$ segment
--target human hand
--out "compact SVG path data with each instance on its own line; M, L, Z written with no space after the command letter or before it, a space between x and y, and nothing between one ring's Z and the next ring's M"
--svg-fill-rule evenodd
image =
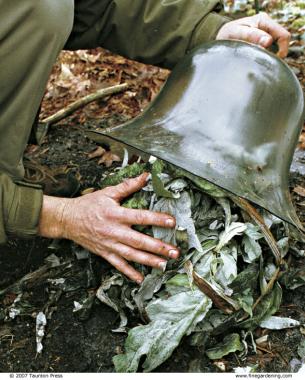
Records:
M125 198L145 186L147 173L136 178L129 179L119 185L106 188L102 190L73 199L66 199L60 215L61 237L72 240L92 252L102 257L131 279L139 283L143 282L143 275L132 267L128 262L131 261L158 268L163 269L167 262L166 258L176 258L180 255L176 247L131 229L132 225L151 225L172 228L176 225L173 217L166 214L144 210L134 210L120 206L120 202ZM45 236L44 230L43 223L41 223L40 233Z
M221 27L216 37L217 40L230 39L234 39L241 40L257 44L265 48L271 46L273 42L276 42L279 48L277 55L282 58L286 57L288 53L288 49L291 36L289 32L283 27L273 20L265 13L260 13L254 16L242 18L229 22Z

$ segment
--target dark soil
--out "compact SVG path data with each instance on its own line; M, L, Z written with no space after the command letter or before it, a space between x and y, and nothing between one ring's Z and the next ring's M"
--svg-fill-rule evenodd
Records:
M110 266L103 260L92 255L90 262L93 269L90 276L83 273L88 273L88 260L74 260L71 271L54 275L53 278L66 276L70 282L67 290L57 292L57 299L52 303L53 313L47 324L42 354L36 355L35 326L35 317L38 311L43 310L54 289L47 280L33 284L24 290L25 297L32 306L25 315L17 316L14 320L0 321L0 372L113 372L112 356L123 351L125 335L111 332L119 323L118 316L113 310L96 299L90 314L87 318L81 319L73 312L74 302L82 299L97 287L104 272L110 270ZM96 144L85 137L82 129L60 125L51 129L45 143L31 154L31 158L50 167L67 166L77 175L81 183L81 191L88 187L96 187L104 170L95 160L88 160L86 153L95 148ZM60 242L59 247L56 251L49 248L51 242L47 239L37 238L29 241L12 240L0 248L0 290L5 288L28 273L34 271L43 265L46 257L54 252L62 262L74 256L71 243L66 241ZM299 329L274 332L258 330L253 334L258 337L269 333L269 345L255 354L250 348L247 358L243 359L235 355L229 355L223 360L227 371L232 371L234 367L257 363L259 371L278 372L291 372L289 363L293 358L297 358L297 346L303 337ZM185 338L173 355L156 371L167 372L218 372L217 366L204 355L203 348L191 347L189 338ZM280 315L294 317L305 324L305 306L304 302L305 286L293 291L285 291ZM6 307L14 301L16 294L11 290L1 301L0 307ZM293 185L298 184L304 186L304 177L294 176Z
M47 278L33 282L23 288L23 297L28 303L23 314L13 319L4 319L3 310L11 305L17 297L16 290L12 289L0 298L0 372L113 372L112 356L122 352L126 335L112 332L119 324L118 314L95 298L90 315L82 316L73 312L74 302L82 300L93 292L99 285L104 273L112 269L102 258L91 255L90 260L77 260L74 254L75 248L69 241L55 242L40 238L26 241L11 238L6 245L0 247L0 292L26 275L42 267L46 257L55 253L62 263L72 258L72 266L63 270L50 270L47 275L54 280L64 277L66 281L64 290L54 286ZM104 86L125 83L130 85L131 90L92 104L49 131L47 138L41 146L30 145L26 153L32 162L49 167L54 176L59 170L64 171L69 170L78 180L81 185L77 195L87 188L98 188L100 179L105 172L105 168L96 164L98 159L88 160L88 153L99 145L85 137L85 130L91 120L91 127L107 127L123 122L139 113L156 95L168 75L167 71L154 67L132 62L104 51L96 50L89 58L76 52L66 52L54 67L42 109L41 118L48 116L77 98ZM254 333L254 338L269 334L268 344L255 353L250 346L246 359L236 355L229 355L222 361L228 371L232 371L234 367L257 364L260 372L291 372L290 360L298 358L297 349L303 336L299 328L274 332L257 329ZM156 372L218 372L217 363L210 361L204 353L204 345L200 347L191 346L190 338L186 337L174 353ZM282 306L278 314L296 319L305 324L304 286L292 291L284 290ZM47 304L50 317L47 322L42 354L36 355L36 314L45 309ZM287 61L296 72L302 85L305 77L304 56L289 57ZM60 77L60 63L69 64L74 76L68 80ZM294 199L300 219L305 222L305 211L300 209L305 198L294 193ZM298 185L305 187L304 175L294 173L290 180L292 189ZM83 87L82 93L78 93L81 80L92 83ZM223 338L218 337L204 343L208 346ZM134 325L141 322L133 319Z

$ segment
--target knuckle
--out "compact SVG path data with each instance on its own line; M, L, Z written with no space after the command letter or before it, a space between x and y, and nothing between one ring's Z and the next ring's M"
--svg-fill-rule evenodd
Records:
M165 254L167 250L166 249L166 245L161 241L158 242L157 240L156 245L156 253L159 254Z
M260 36L257 32L256 30L252 29L250 29L248 33L248 39L251 41L257 41L259 40Z
M125 181L121 183L121 188L120 186L121 193L124 193L128 191L130 187L131 184L130 184L129 180L125 180Z
M125 252L120 251L122 252L120 253L126 260L130 261L131 259L132 253L131 249L128 248L123 251Z
M131 244L134 248L141 249L142 249L143 245L142 240L139 239L135 237L132 237L130 238Z
M286 39L290 40L291 38L291 33L289 31L285 30L284 34L286 38Z
M143 223L145 220L145 216L144 212L138 211L140 212L135 213L135 218L134 216L135 224L139 224L139 225Z

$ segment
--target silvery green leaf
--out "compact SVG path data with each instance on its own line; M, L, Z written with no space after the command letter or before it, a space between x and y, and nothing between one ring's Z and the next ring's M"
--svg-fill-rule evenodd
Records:
M197 264L207 253L213 250L216 246L215 241L213 240L207 240L203 242L201 246L202 246L202 252L195 251L191 257L191 262L192 260L193 265ZM200 275L200 269L196 270Z
M243 237L242 244L244 248L245 253L244 251L243 257L244 261L248 263L252 263L257 260L260 255L262 254L262 250L260 244L256 241L263 237L263 235L259 232L259 228L250 223L246 223L247 228L245 232L245 236Z
M235 236L240 235L247 229L247 225L243 223L238 222L234 222L227 226L224 231L220 233L219 240L219 242L215 250L218 252Z
M136 372L142 356L146 356L143 366L144 372L149 372L156 368L167 359L178 345L183 336L190 333L194 328L198 322L202 320L211 306L211 301L198 290L178 294L166 300L157 300L148 305L147 312L151 322L147 325L136 327L130 330L125 343L125 354L118 355L113 358L114 364L117 372Z
M274 263L270 263L266 265L265 269L264 276L268 281L270 280L277 269Z
M300 326L300 322L294 319L284 317L272 316L265 319L263 319L259 324L260 327L265 328L272 330L278 330L296 327Z
M263 234L260 232L260 228L258 226L254 225L251 223L246 223L247 229L245 231L245 235L246 235L250 238L254 240L259 240L259 239L263 238Z
M174 198L174 194L165 188L165 186L160 177L158 173L156 173L153 169L152 174L152 180L153 190L155 194L159 197L172 198Z
M281 303L282 297L282 290L279 284L275 283L274 287L271 292L265 295L255 308L253 313L253 317L246 320L240 323L239 322L239 327L243 329L253 329L257 327L261 321L268 318L278 311Z
M263 210L262 209L261 214L264 220L264 222L269 229L274 225L283 223L283 221L279 218L265 210Z
M293 290L301 286L305 285L305 268L304 266L300 268L288 268L288 271L287 271L281 276L280 281L287 289L289 289Z
M300 357L301 358L304 360L305 356L305 339L304 337L301 341L301 342L298 347L298 354Z
M267 281L265 277L265 272L263 256L260 256L260 260L259 277L259 282L261 294L265 294L267 290Z
M251 263L255 262L262 253L262 250L260 244L255 240L251 239L247 236L244 236L242 242L244 248L243 259L246 263Z
M194 222L191 215L191 198L187 192L182 192L179 199L172 199L162 198L153 206L153 211L158 211L168 213L176 218L176 228L181 228L186 230L188 234L188 245L189 249L194 248L201 252L202 248L196 233ZM173 229L168 229L157 227L153 227L153 234L155 238L158 238L166 242L170 242L176 245L175 230Z
M214 220L209 226L209 229L212 230L216 230L220 228L221 226L221 225L218 220Z
M187 186L188 188L188 183L183 179L181 177L170 182L166 187L166 189L171 191L175 193L179 193L183 191Z
M193 213L193 217L196 222L196 227L199 228L210 225L214 221L219 221L219 223L224 222L224 214L222 208L218 204L214 202L212 198L204 194L199 194L201 193L196 192L194 196Z
M211 308L207 314L203 321L198 324L198 330L201 331L209 333L213 331L220 326L224 325L227 321L228 319L232 317L232 315L229 315L224 313L220 310L219 309Z
M230 288L233 289L234 293L239 293L242 291L249 289L252 291L257 287L257 281L259 273L258 266L257 264L249 264L244 270L240 272L230 285Z
M288 252L289 248L289 239L288 237L284 237L278 241L277 242L278 247L281 253L281 256L284 257L285 257Z
M172 165L168 165L168 166L174 174L175 177L183 177L187 178L192 181L194 185L196 185L197 188L213 197L225 197L227 193L224 190L208 181L201 178L176 166Z
M226 287L236 278L237 274L237 250L235 246L231 245L229 246L231 247L226 247L222 248L219 254L220 264L218 266L215 278L223 287Z
M206 252L202 257L194 266L195 271L202 277L207 278L211 277L210 276L211 270L211 266L214 259L214 253L210 250Z
M229 354L238 351L243 351L244 347L240 340L240 335L236 333L232 333L234 334L227 335L221 343L209 349L205 352L208 357L212 360L220 359Z
M230 202L228 198L216 198L217 203L219 203L223 209L225 213L225 226L228 227L231 223L231 218L232 218Z
M185 292L190 290L190 286L189 281L187 274L178 274L166 281L166 291L172 296L182 292Z
M235 296L235 298L238 302L241 308L252 317L253 313L252 312L253 303L254 303L253 297L249 288L243 291L239 291L241 292Z
M170 243L176 246L175 229L163 228L154 226L152 229L154 237L163 241L167 243ZM164 198L159 199L154 205L152 209L154 211L158 211L170 214L170 215L174 216L176 211L176 207L175 200Z
M169 278L173 276L174 272L170 271L163 273L159 270L153 269L153 271L145 277L143 282L142 282L141 286L135 294L133 298L138 308L140 315L143 315L145 306L147 302L151 300L154 294L159 291L162 286Z
M146 309L148 315L151 321L155 321L159 319L163 320L167 320L172 323L176 323L185 318L191 319L191 323L187 332L188 335L194 326L203 319L206 313L210 308L212 303L210 299L202 293L199 289L195 288L194 290L191 290L177 294L164 300L157 299L149 303Z

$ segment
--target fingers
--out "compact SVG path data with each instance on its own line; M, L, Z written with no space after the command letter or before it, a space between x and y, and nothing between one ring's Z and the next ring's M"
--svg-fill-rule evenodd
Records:
M273 40L271 36L267 33L254 27L242 25L238 25L236 24L234 28L231 32L230 34L230 38L233 39L237 39L248 42L260 45L265 48L271 45Z
M143 173L143 174L135 178L131 178L126 180L120 184L116 186L114 186L108 187L103 190L105 194L119 202L130 195L138 191L146 185L146 181L149 174L147 173Z
M227 23L218 32L216 39L237 39L260 45L265 48L269 47L273 41L277 42L279 49L278 55L282 58L286 57L288 53L289 44L291 36L287 30L269 17L266 13L261 13L251 17L247 17Z
M142 282L144 278L142 274L135 269L130 265L128 264L126 260L115 253L110 253L105 251L100 254L100 256L101 256L116 268L116 269L124 274L130 279L138 283L138 284L142 283Z
M124 244L139 250L164 256L175 259L179 257L179 250L174 246L170 244L165 243L160 240L138 232L126 227L126 232L121 233L123 234L119 237L119 241Z
M147 252L141 251L125 245L124 244L116 243L116 244L112 246L112 250L117 254L123 257L128 261L130 261L145 265L152 267L154 267L163 271L166 268L167 260L152 254L150 254Z
M286 57L288 53L289 44L291 37L290 33L283 27L273 20L267 15L267 14L263 13L259 15L258 20L258 28L263 30L265 31L272 36L273 40L278 42L277 43L279 48L278 55L282 58Z
M151 211L147 210L135 210L121 207L120 211L120 215L118 215L123 222L130 225L145 225L158 226L166 228L174 228L176 223L174 218L170 215L164 213Z

